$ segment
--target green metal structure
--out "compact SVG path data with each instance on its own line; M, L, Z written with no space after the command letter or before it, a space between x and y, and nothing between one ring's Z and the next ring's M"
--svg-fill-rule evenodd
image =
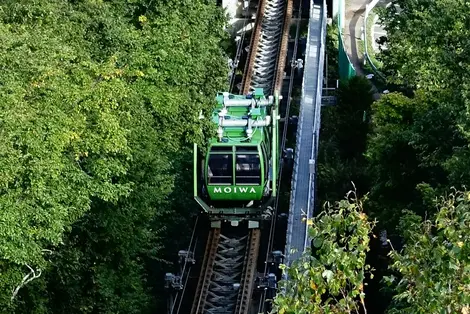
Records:
M344 20L345 13L344 11L345 7L344 0L338 0L338 31L339 29L338 35L339 45L338 50L339 54L338 58L339 68L339 76L341 80L346 80L356 75L356 71L347 54L344 47L343 34Z
M207 152L202 158L197 158L200 154L196 144L194 144L194 196L199 205L214 219L224 219L234 221L239 221L244 219L257 220L262 219L263 213L272 202L277 193L276 188L279 154L279 138L278 115L279 97L277 92L274 96L265 97L262 89L255 89L253 93L248 95L236 95L228 93L219 93L216 98L217 104L212 115L212 121L216 126L216 135L210 139Z
M339 76L341 80L346 80L356 75L356 72L344 48L343 37L341 29L339 32L339 63Z

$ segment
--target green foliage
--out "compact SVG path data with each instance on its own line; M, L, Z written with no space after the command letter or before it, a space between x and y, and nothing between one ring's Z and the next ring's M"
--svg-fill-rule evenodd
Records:
M462 22L470 13L470 7L463 1L455 1L439 0L435 1L415 0L396 0L389 8L381 13L384 26L387 32L387 50L382 53L382 58L391 82L413 88L418 92L412 106L418 106L422 110L414 113L409 125L411 126L409 143L413 145L421 164L426 166L430 179L445 184L448 179L451 185L460 186L468 184L469 179L465 174L469 166L466 161L468 154L468 121L467 114L470 103L469 92L469 73L470 60L465 50L470 34L470 30ZM397 14L395 4L402 10Z
M382 21L387 32L387 45L389 49L383 53L382 58L391 77L394 81L411 85L429 90L437 91L464 85L468 86L469 70L469 56L466 52L470 29L464 22L470 13L470 8L465 0L458 0L454 1L442 0L429 1L425 0L396 0L392 2L401 8L399 15L392 4L382 15ZM455 90L459 93L468 93L468 88L461 91Z
M371 106L373 102L372 87L367 79L360 77L352 77L349 81L342 84L339 90L338 96L337 117L338 119L336 127L337 136L339 144L342 148L342 159L359 158L365 149L368 130L369 132L369 118Z
M338 58L339 54L338 52L339 46L339 30L336 22L329 25L327 25L326 44L326 50L327 54L326 56L328 65L327 70L328 79L327 86L330 87L336 86L336 82L339 78L339 62Z
M83 50L66 43L67 39L65 25L59 24L55 15L63 8L61 3L50 2L43 6L14 4L0 11L1 26L0 39L3 43L0 49L0 66L2 70L0 95L2 99L0 118L2 125L0 162L1 180L0 210L2 214L2 223L0 241L0 254L3 260L3 273L8 274L9 264L16 273L16 280L1 282L1 291L10 294L21 273L27 271L26 264L34 268L45 266L46 260L42 249L62 243L62 233L88 209L92 198L112 203L129 193L130 185L119 181L127 171L130 149L126 139L125 117L129 114L126 85L117 78L98 80L104 74L115 70L113 64L93 64L84 54ZM57 21L57 31L39 27L35 16L45 14L43 23ZM16 15L20 8L25 9L21 17ZM23 21L30 14L30 24ZM2 294L0 298L5 301L9 296ZM18 19L23 19L20 24L16 24Z
M318 204L322 204L326 201L334 202L351 189L351 180L355 183L360 193L365 193L368 188L365 173L365 160L362 154L365 150L370 125L368 122L373 101L370 84L365 78L354 77L346 82L342 82L337 94L338 104L334 106L322 108L322 114L318 163Z
M392 93L384 96L373 105L372 120L372 132L369 139L366 155L368 160L368 171L372 185L369 208L377 214L378 219L389 226L396 226L402 209L412 207L416 213L422 215L429 210L433 212L432 207L426 206L418 189L418 185L424 182L441 192L445 190L452 185L461 186L467 182L466 177L462 172L466 163L457 158L467 152L466 141L455 124L458 115L450 105L439 101L437 97L419 89L412 99L397 93Z
M329 206L312 221L308 221L309 229L309 235L312 239L312 247L304 253L300 259L293 262L291 266L283 266L284 272L289 278L280 282L280 290L274 301L274 310L280 314L348 313L360 313L359 308L363 306L365 296L363 290L365 277L370 271L370 266L366 264L366 253L369 249L369 238L374 224L369 221L363 212L361 202L356 199L353 200L344 200L337 203L335 207Z
M371 202L377 202L368 205L377 205L377 215L380 221L385 224L389 223L396 224L396 220L403 207L408 205L416 196L415 186L422 181L423 177L420 171L416 152L409 143L412 135L409 126L412 121L412 112L414 108L414 103L404 95L392 93L381 98L373 107L373 132L369 141L367 152L369 174L372 180L371 185Z
M470 194L466 192L456 192L441 200L438 205L438 212L435 219L421 222L421 218L409 211L405 211L400 223L400 229L405 241L405 246L402 252L393 251L390 253L393 263L390 267L400 273L398 278L391 276L386 279L388 283L393 284L397 293L388 313L468 313L470 301L470 290L468 284L470 280L470 251L469 247L470 237L468 231L470 227Z
M404 210L398 226L405 247L397 252L393 247L389 255L391 262L388 267L392 275L384 277L384 282L395 291L393 301L386 313L411 313L415 314L434 313L468 313L470 301L470 291L468 285L470 278L470 253L468 244L470 240L468 232L470 228L470 193L455 191L448 196L431 198L433 192L428 186L420 185L420 189L427 201L431 202L438 208L433 219L423 219L415 214L415 210ZM280 282L280 289L274 301L274 311L280 314L299 313L357 313L362 312L361 306L365 306L364 280L369 272L372 280L371 268L366 262L366 254L369 250L370 236L376 222L370 222L362 210L362 203L355 198L336 203L335 209L331 206L311 221L306 222L310 225L309 234L312 240L311 249L307 250L299 260L293 262L291 266L282 266L287 279ZM367 298L373 297L368 294Z
M364 205L368 214L379 220L378 228L387 230L389 235L395 236L406 227L407 234L400 233L408 240L404 255L392 254L403 280L398 286L398 294L395 313L468 313L468 291L458 290L460 284L467 281L468 256L458 255L444 226L440 227L438 221L421 224L419 219L433 216L437 211L434 200L437 195L443 195L453 186L463 189L470 184L469 115L470 102L469 71L470 61L468 52L470 29L466 23L470 10L467 2L462 0L453 1L445 0L396 0L380 14L387 33L387 49L378 56L384 65L383 71L388 75L388 85L401 92L385 95L372 106L370 129L358 131L369 133L365 147L360 140L349 146L345 139L340 145L333 130L340 129L337 120L344 121L347 127L351 113L338 117L335 108L323 108L322 140L319 156L319 199L337 199L341 191L335 192L350 182L352 177L364 178L364 182L371 184L368 201ZM464 216L460 217L456 210L446 219L441 215L452 207L464 206L466 196L457 193L441 203L438 219L443 219L450 228L466 228ZM346 137L356 129L341 128L338 133ZM351 159L340 158L345 150L356 157ZM449 289L449 282L454 288L447 296L443 293ZM381 298L373 290L370 298ZM387 273L387 268L383 267L379 273ZM394 5L400 6L401 12L397 12ZM429 270L419 274L415 272L423 269ZM365 159L360 159L365 150ZM407 219L401 219L405 212Z
M176 250L175 243L160 238L161 232L175 233L177 222L183 225L190 212L188 184L183 184L190 157L190 144L194 141L202 143L210 124L198 119L199 111L210 113L216 91L225 85L225 61L219 43L226 39L224 14L212 1L121 1L7 0L0 3L0 97L3 101L0 105L0 308L12 314L16 306L19 313L60 313L64 312L145 313L157 304L153 290L163 277L152 270L162 259ZM29 271L29 267L42 270L42 276L22 287L14 302L10 302L12 291Z

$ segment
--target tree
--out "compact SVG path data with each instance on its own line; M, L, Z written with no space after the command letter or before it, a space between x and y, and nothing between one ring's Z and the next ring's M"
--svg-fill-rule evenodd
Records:
M367 137L370 129L369 118L371 107L374 101L372 90L372 86L366 78L357 76L351 78L348 82L343 82L338 91L338 106L336 106L337 118L335 130L341 150L341 155L342 159L360 159L366 147Z
M400 229L404 239L405 245L403 250L399 252L394 250L389 254L393 261L391 267L399 276L389 276L386 281L394 286L396 293L389 313L468 313L470 304L470 289L468 285L470 278L470 257L469 241L470 219L469 215L470 203L470 192L455 192L443 198L437 203L438 211L434 219L427 219L423 221L411 211L405 211L400 223Z
M470 183L468 157L469 153L469 121L467 116L470 100L468 92L468 73L466 69L470 63L467 54L462 53L462 45L470 34L467 27L463 27L462 21L470 12L470 7L463 1L394 0L391 6L381 12L382 22L387 32L387 50L380 54L390 81L408 89L407 97L397 94L384 96L374 107L372 115L373 129L367 146L368 170L373 184L368 209L374 212L382 223L392 227L397 226L402 209L411 207L418 215L424 215L425 211L433 212L434 209L423 204L420 188L427 184L439 194L443 193L453 186L460 188Z
M338 51L339 47L339 30L338 25L336 20L331 24L327 24L326 45L326 49L327 53L326 55L328 68L326 69L327 73L328 80L326 83L328 87L336 86L337 82L339 78L339 66L338 59L339 55ZM304 37L308 36L306 33Z
M460 174L465 173L469 166L465 161L468 154L468 133L469 123L467 114L470 103L468 82L469 74L470 59L465 49L470 32L463 22L470 13L470 9L465 1L461 0L451 2L444 0L431 1L421 0L395 0L391 6L382 13L382 21L387 32L387 41L388 49L381 54L390 81L421 91L422 95L426 94L426 101L430 101L428 112L423 114L424 123L420 123L424 130L434 130L434 134L430 134L433 138L426 136L420 136L420 140L424 140L433 147L442 146L446 150L450 148L455 156L446 161L444 166L449 173L449 178L455 186L463 185L462 178L467 185L469 177L460 178ZM435 153L431 152L430 156L433 161ZM429 143L429 139L436 140L436 143Z
M278 294L274 301L274 312L281 314L350 313L360 313L360 308L365 307L363 290L365 277L371 269L366 263L366 254L369 249L369 239L374 223L368 221L367 216L363 213L361 201L353 198L353 200L343 200L337 203L335 207L330 206L312 220L307 221L309 228L309 235L312 239L312 247L304 253L300 259L295 261L289 266L283 266L283 272L288 278L280 282Z
M337 105L322 108L322 112L318 164L318 205L328 201L333 202L341 198L351 187L350 182L353 181L356 185L359 192L364 194L368 189L368 184L364 169L366 160L363 155L366 148L367 139L370 128L369 120L373 101L370 82L366 79L361 77L353 77L349 81L341 82L337 96Z
M432 201L435 196L444 194L453 186L462 189L470 183L469 121L468 116L470 106L469 89L469 58L466 49L470 32L465 22L470 12L467 2L462 0L453 1L441 0L432 1L422 0L395 0L380 16L387 32L387 49L380 56L389 81L405 94L395 93L385 95L372 106L371 127L366 146L364 173L370 182L369 200L363 205L370 216L379 219L378 227L386 230L391 237L397 236L400 219L405 208L423 218L433 216L437 210ZM329 178L347 176L353 172L355 165L343 160L336 162L343 146L338 144L327 136L319 155L331 166L325 169L319 164L320 192L323 186L329 192L350 180L339 180L339 185L328 184L336 181ZM359 144L351 148L352 152L363 153ZM329 152L330 159L322 157L322 148ZM468 310L464 307L459 309L451 308L455 312ZM427 312L437 312L437 308L428 308ZM460 263L466 263L466 259L460 259ZM412 306L405 302L403 306Z
M154 273L155 263L177 250L173 242L162 239L161 232L174 233L175 221L184 222L194 208L185 206L191 194L182 183L192 141L202 143L210 122L198 120L200 111L210 112L216 91L224 88L226 63L218 43L227 37L223 30L225 19L220 9L211 1L116 1L68 1L58 0L18 1L2 1L0 12L0 92L1 102L0 165L0 308L10 312L50 313L63 311L145 313L157 303L153 289L163 277ZM42 276L24 286L21 281L31 270ZM10 302L13 291L17 291L14 302Z
M468 80L469 75L468 66L470 60L465 47L470 31L464 22L470 11L467 3L463 0L450 1L446 0L429 1L425 0L394 0L391 6L381 14L381 20L387 33L387 50L383 52L382 57L389 75L393 81L436 92L451 89L462 96L466 94L466 89L461 91L455 88L463 87Z
M0 114L2 124L0 151L0 209L2 225L0 229L0 249L2 278L0 282L0 300L6 304L30 267L38 272L46 267L50 246L57 246L63 241L62 234L81 216L89 209L92 198L112 203L129 194L130 186L120 180L126 172L130 153L126 138L127 131L123 126L123 119L128 112L126 105L127 88L119 78L99 79L102 75L116 70L111 63L99 65L90 62L83 48L66 43L73 31L71 23L57 24L55 30L48 27L36 27L38 23L49 24L59 20L60 13L68 5L58 2L24 4L4 3L0 12L0 36L2 43L0 50L1 84L0 95L2 99Z
M396 92L386 95L373 105L372 116L372 131L369 137L366 154L368 165L367 171L371 181L371 188L370 201L367 207L383 224L389 227L397 225L403 208L412 208L418 214L423 215L427 211L433 212L433 208L423 204L422 194L420 190L421 183L427 184L441 194L452 185L461 186L466 184L465 163L458 158L468 150L466 140L456 124L457 114L450 105L443 100L442 95L437 96L422 90L418 90L411 99Z
M416 110L416 102L398 93L391 93L383 97L373 105L372 124L373 130L369 140L366 156L368 161L368 173L371 180L371 190L370 201L367 206L375 215L382 224L390 226L398 224L399 212L419 196L416 190L417 184L427 179L424 172L420 169L417 150L410 144L413 133L412 126Z

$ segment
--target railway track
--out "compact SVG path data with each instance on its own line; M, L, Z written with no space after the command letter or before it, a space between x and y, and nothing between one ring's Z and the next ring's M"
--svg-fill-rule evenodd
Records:
M242 273L243 275L241 282L240 289L238 296L235 312L235 314L247 314L249 310L249 307L253 289L253 285L254 283L260 243L261 233L260 229L252 229L249 236L249 245L246 251L245 257L244 268Z
M206 249L206 254L203 261L203 266L201 269L200 278L191 310L191 314L241 313L248 313L248 307L251 296L253 281L255 273L260 241L260 229L252 229L247 236L225 235L221 234L221 229L212 229L210 233Z
M190 314L248 314L250 309L250 303L257 273L256 271L260 245L261 229L247 229L246 233L237 235L226 233L218 228L210 231L198 283ZM287 53L287 46L292 12L293 0L260 0L257 11L255 24L250 43L250 51L246 62L240 90L242 94L247 94L255 88L263 88L266 94L271 94L276 90L281 90ZM272 220L271 225L276 222Z
M285 117L289 117L291 101L292 101L292 95L296 66L294 65L294 61L297 54L300 31L300 22L302 14L302 2L300 1L297 10L297 16L295 24L295 33L293 53L293 60L291 61L287 94ZM266 252L265 260L269 260L269 255L272 251L274 247L274 237L276 230L276 223L272 220L269 232L269 241ZM258 304L258 309L257 313L264 313L266 310L267 291L265 290L261 295ZM286 16L286 25L290 25L293 8L293 0L288 0L287 9L288 14ZM281 145L281 150L284 150L286 146L286 136L288 129L288 123L284 123L283 134ZM275 87L281 89L282 81L282 77L276 77ZM268 276L269 270L268 263L265 263L264 271L261 273L265 276ZM289 36L284 31L283 43L280 45L287 45L287 41L289 40ZM281 158L279 178L282 178L284 160ZM277 196L275 203L277 205L279 202L280 192ZM277 215L277 206L276 205L276 211L273 215ZM278 189L280 191L280 183Z
M221 230L219 229L212 229L209 234L208 238L204 257L201 269L200 280L199 280L191 312L193 314L203 313L204 308L211 280L218 246L220 238Z
M263 88L267 95L272 94L274 89L278 87L276 83L283 80L282 79L287 48L287 42L292 11L292 0L260 0L257 15L257 21L252 36L250 45L251 49L246 63L241 90L242 94L247 94L255 88Z

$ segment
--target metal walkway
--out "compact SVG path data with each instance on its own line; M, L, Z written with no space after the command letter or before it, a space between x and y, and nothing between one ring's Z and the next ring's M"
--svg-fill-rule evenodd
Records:
M299 120L296 138L296 144L289 215L286 245L285 263L288 264L300 257L305 248L309 244L307 240L307 231L305 219L313 216L316 171L315 166L318 148L318 139L320 124L321 92L322 94L324 60L326 33L326 3L316 5L316 1L311 0L307 44L304 65L304 74L302 86L302 94Z

